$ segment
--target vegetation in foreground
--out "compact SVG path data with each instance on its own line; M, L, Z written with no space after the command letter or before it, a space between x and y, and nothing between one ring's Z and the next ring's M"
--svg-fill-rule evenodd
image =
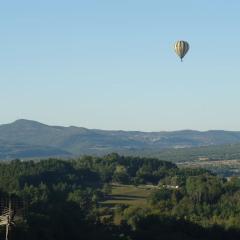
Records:
M68 161L52 159L37 162L31 161L22 162L18 160L0 164L0 183L1 199L8 198L9 195L22 200L27 206L24 212L24 218L18 220L11 232L11 239L37 240L86 239L126 239L130 240L161 239L240 239L240 179L232 178L228 181L203 169L178 168L175 164L151 158L123 157L116 154L112 154L104 157L83 157L79 159ZM4 228L1 228L1 237L4 238Z

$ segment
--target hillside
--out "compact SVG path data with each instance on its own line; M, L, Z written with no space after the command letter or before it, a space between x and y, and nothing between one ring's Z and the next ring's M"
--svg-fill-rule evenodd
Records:
M2 220L12 210L12 217L14 224L10 229L11 240L77 240L81 239L88 240L157 240L162 239L177 240L181 239L188 240L210 240L214 239L223 240L227 239L240 240L240 179L233 177L228 181L203 169L180 168L172 163L152 158L127 157L112 154L101 157L94 157L88 156L70 160L50 159L42 161L21 161L17 160L6 163L0 163L1 216ZM0 239L5 239L5 227L0 227Z
M21 119L9 124L0 125L0 159L19 157L43 157L55 155L59 156L91 154L102 155L110 152L129 153L145 155L149 155L149 153L155 153L162 152L163 149L182 149L196 147L235 144L240 143L240 132L222 131L208 131L204 132L189 130L166 132L150 132L128 131L109 131L94 129L89 129L78 127L72 127L50 126L34 121Z
M1 141L0 142L0 159L8 160L9 159L23 158L50 157L69 157L72 155L68 152L57 148L52 147L31 145L19 143L9 143Z

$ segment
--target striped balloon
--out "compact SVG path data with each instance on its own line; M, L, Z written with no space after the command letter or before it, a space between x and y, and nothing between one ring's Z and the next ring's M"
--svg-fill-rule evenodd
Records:
M182 61L182 60L188 51L190 47L188 43L189 42L183 41L177 41L174 46L174 49L177 55L180 57L181 61Z

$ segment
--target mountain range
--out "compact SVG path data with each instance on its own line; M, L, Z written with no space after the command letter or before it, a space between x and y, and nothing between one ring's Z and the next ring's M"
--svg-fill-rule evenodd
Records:
M240 143L240 132L236 131L230 131L216 130L201 132L202 131L187 130L167 132L151 132L129 131L116 131L92 129L71 126L67 127L46 125L35 121L21 119L12 123L0 125L0 159L27 158L58 157L71 157L88 154L97 155L102 155L112 152L125 153L138 152L140 153L145 150L150 151L161 151L164 149L174 149L207 146L225 145L230 144L236 144Z

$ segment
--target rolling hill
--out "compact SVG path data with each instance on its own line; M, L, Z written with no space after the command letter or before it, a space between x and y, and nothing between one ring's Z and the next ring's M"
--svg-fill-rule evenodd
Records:
M0 159L19 158L29 157L68 156L74 156L86 154L91 154L102 155L110 152L129 153L159 152L165 149L181 149L206 146L227 145L236 144L240 143L240 132L226 131L219 130L202 132L198 131L188 130L168 132L151 132L129 131L110 131L70 126L71 127L53 126L46 125L35 121L21 119L12 123L0 125Z

